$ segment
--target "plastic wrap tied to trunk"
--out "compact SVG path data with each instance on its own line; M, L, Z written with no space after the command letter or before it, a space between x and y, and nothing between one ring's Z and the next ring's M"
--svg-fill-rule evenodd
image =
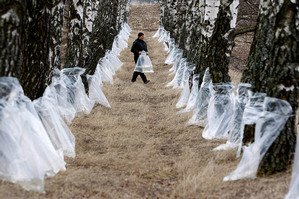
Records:
M285 199L297 199L299 196L299 137L297 134L297 138L296 149L294 161L292 169L292 178L288 194L286 195Z
M170 33L171 32L167 31L164 30L161 34L158 40L160 42L165 42L169 40L170 40Z
M243 114L244 114L245 106L249 98L248 93L248 91L252 85L244 83L240 83L238 86L237 92L237 96L235 97L234 110L233 121L229 131L229 136L228 140L226 144L222 144L213 150L225 150L229 149L236 148L241 144L241 136L244 129Z
M52 82L49 87L51 88L52 92L56 93L57 101L57 107L59 111L60 114L68 124L71 124L76 115L76 111L70 99L68 99L68 90L64 81L64 77L61 71L57 69L54 69L52 78Z
M192 83L191 92L190 92L188 100L186 106L183 110L179 111L179 113L182 113L189 112L195 109L196 103L198 97L199 91L199 74L194 74L192 79Z
M105 59L102 59L98 62L96 70L98 70L101 75L101 79L103 82L107 82L111 84L113 84L113 73L110 68L106 63L105 65Z
M17 79L8 77L2 77L0 80L0 148L0 176L1 178L21 185L24 189L43 192L44 188L44 178L48 176L52 176L61 170L65 170L65 163L62 154L59 154L54 148L47 134L34 109L27 110L27 107L33 107L33 105L28 98L24 96L23 91Z
M177 67L175 75L173 79L170 83L167 84L168 87L171 86L174 88L183 88L183 82L185 78L188 73L188 64L185 58L181 58L177 64L176 67Z
M177 71L181 60L183 56L183 51L179 49L178 49L174 52L173 59L171 61L173 62L173 66L168 70L172 73L170 74L175 74Z
M75 68L66 68L62 70L62 72L65 78L64 79L66 86L68 90L68 98L75 108L77 113L81 113L88 114L90 113L94 105L94 101L90 100L87 95L85 91L84 85L82 81L81 76L85 71L86 70L78 67L73 67Z
M183 79L180 86L182 89L181 95L176 105L176 108L182 108L186 106L188 102L190 94L190 88L189 79L190 77L193 73L195 66L195 65L187 63L183 75Z
M207 68L204 75L203 80L200 87L197 97L196 103L193 116L191 118L187 123L187 125L198 125L203 127L206 125L207 121L207 112L211 96L211 92L210 89L212 82L209 71L209 69Z
M168 42L167 40L167 44L168 48L167 53L172 53L170 52L176 48L175 42L175 39L171 38L170 38Z
M160 26L159 28L153 36L153 38L156 38L161 36L161 35L165 30L163 26Z
M171 49L165 61L165 64L171 65L174 64L177 58L177 54L180 53L181 53L180 57L181 56L182 57L182 50L179 50L179 49L175 47Z
M108 50L106 53L106 54L105 58L106 56L108 60L109 60L112 65L112 66L115 70L116 71L121 68L123 64L120 60L117 55L113 53L113 51Z
M222 139L227 138L233 118L234 99L233 92L233 85L229 83L221 83L219 84L213 84L212 90L212 96L211 96L207 112L207 125L206 125L202 135L206 139Z
M89 98L102 105L106 107L111 108L110 104L102 90L102 86L101 75L98 70L97 70L93 76L89 76L88 74L87 78L89 86Z
M235 180L246 178L255 178L257 173L260 162L269 148L278 136L283 129L288 119L292 113L292 108L288 102L286 101L274 98L266 97L264 103L262 112L256 115L256 125L255 129L254 142L248 146L249 147L244 146L242 159L241 160L235 171L234 171L224 178L224 181Z
M57 94L55 90L51 90L51 87L47 87L42 97L34 100L34 105L39 117L43 124L52 143L54 147L57 151L61 151L66 156L71 157L75 157L75 138L68 127L59 113Z
M113 51L118 55L120 55L120 52L124 49L128 47L128 45L126 41L119 35L114 39L113 46Z
M154 72L152 63L149 57L145 51L142 51L137 61L134 71L144 73L152 73Z
M131 29L127 23L124 23L121 30L117 36L115 38L112 45L112 52L117 55L120 55L120 52L124 49L128 47L128 42L127 44L130 35Z
M253 93L252 91L248 91L249 97L249 99L245 106L245 109L243 115L243 123L241 128L244 129L244 126L247 125L251 125L256 124L263 110L264 101L266 97L266 94L264 93ZM242 146L242 142L244 135L244 131L241 131L241 135L237 153L237 157L239 157L241 153Z

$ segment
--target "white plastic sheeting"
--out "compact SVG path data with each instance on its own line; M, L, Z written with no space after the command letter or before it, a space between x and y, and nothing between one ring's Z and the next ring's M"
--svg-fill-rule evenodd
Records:
M187 65L186 58L180 58L179 56L179 59L175 66L176 67L178 68L174 69L175 75L172 81L166 85L168 86L167 87L173 86L171 87L176 88L180 87L182 82L183 82L185 70L187 70Z
M99 61L95 74L87 77L89 85L89 98L87 95L81 77L86 70L78 67L70 68L66 68L62 70L54 69L52 76L52 82L46 89L42 97L37 99L33 102L23 94L23 91L17 79L9 77L0 77L0 178L6 180L17 183L27 190L42 192L44 191L44 178L53 176L60 171L65 170L64 156L75 157L75 138L68 127L66 123L70 124L77 115L82 113L89 114L95 102L97 102L110 108L110 104L102 91L102 81L107 81L112 82L113 75L122 66L122 62L118 58L120 51L127 47L127 43L131 30L128 24L124 23L120 32L116 38L111 51L107 51L105 57Z
M181 95L177 103L176 104L176 108L182 108L186 106L187 105L190 93L190 88L188 83L184 83L184 85L183 89L181 93Z
M233 121L229 131L229 136L227 142L215 148L214 150L225 150L229 149L236 148L241 144L241 135L244 129L243 117L244 109L245 111L245 106L247 102L249 97L248 94L248 90L250 89L251 85L246 83L240 83L238 86L237 92L237 96L236 97L235 96Z
M68 68L62 69L62 72L64 76L64 80L66 84L66 86L68 90L68 96L73 105L76 110L77 113L80 114L84 113L85 114L89 114L91 111L94 105L94 101L90 100L87 95L85 91L84 85L82 81L81 76L85 71L85 69L77 67L73 67L75 68Z
M71 124L76 115L76 111L74 107L68 98L68 91L65 83L63 79L63 75L61 71L57 69L54 69L53 73L52 82L49 86L53 93L56 93L57 103L57 107L59 111L60 114L68 124Z
M160 36L165 30L163 26L160 26L159 28L153 36L153 38L155 38L160 37Z
M228 135L233 118L234 98L232 93L233 89L233 85L229 83L221 83L219 84L213 84L211 91L212 96L211 96L207 112L207 125L206 125L202 135L206 139L223 139L228 138Z
M170 74L175 74L177 72L180 62L183 57L183 53L182 50L177 50L173 56L174 56L173 59L173 66L168 70L172 73Z
M249 97L249 99L247 103L246 104L245 109L243 115L243 124L241 128L245 129L244 128L245 124L249 125L256 124L259 118L259 116L262 112L263 110L263 106L266 95L265 93L254 93L250 91L248 91ZM242 142L240 142L239 145L237 153L237 157L239 157L241 153L242 147ZM243 140L243 137L244 131L242 131L241 134L240 140Z
M297 134L297 138L296 149L294 161L292 169L292 177L290 186L288 194L285 197L285 199L298 199L299 197L299 137Z
M182 89L181 95L176 105L176 108L182 108L186 106L188 102L190 94L190 78L194 69L194 65L187 63L184 70L183 79L181 82L180 88L182 88Z
M254 138L254 142L248 146L249 147L244 146L242 159L241 160L235 171L234 171L224 178L224 181L235 180L246 178L255 178L260 162L267 151L277 137L283 129L285 124L292 113L292 108L288 102L286 101L274 98L266 97L263 106L263 111L256 115L256 125Z
M89 85L89 98L106 107L111 108L110 104L102 90L102 83L100 75L97 74L97 70L95 74L96 75L90 76L88 75L87 77Z
M37 99L33 102L36 110L39 116L54 147L58 151L62 151L65 156L71 157L75 157L75 138L61 116L59 115L59 111L57 106L58 102L56 93L52 91L50 87L47 87L42 97Z
M154 72L152 63L149 57L145 51L142 51L138 59L134 70L135 72L148 73L152 73Z
M23 93L23 91L17 79L8 77L1 77L0 80L0 133L0 177L9 181L20 184L25 189L43 192L44 188L44 178L48 176L52 176L61 170L65 170L65 163L62 154L55 150L41 122L32 111L27 109L29 100Z
M194 74L192 80L192 85L191 92L190 92L188 100L185 108L180 111L179 112L179 113L183 113L193 111L191 110L195 109L198 96L199 92L199 76L198 74Z
M197 96L198 96L197 99L193 115L187 123L187 125L198 125L204 127L206 127L205 126L207 122L207 112L211 96L211 91L210 91L212 83L209 71L209 69L207 68L204 75L203 80L202 82Z
M224 178L224 181L235 180L243 178L255 178L257 170L261 160L273 142L277 137L292 113L292 109L289 103L283 100L267 97L265 93L254 93L250 91L250 84L242 83L238 84L237 94L233 94L233 87L232 83L213 85L207 68L203 80L199 88L200 78L198 74L194 75L192 83L192 89L190 90L186 83L186 77L189 77L185 69L188 68L188 62L183 56L182 50L176 47L174 40L170 36L169 32L161 26L153 37L157 37L159 42L163 42L168 48L168 53L165 63L173 66L169 70L174 77L172 81L167 84L167 87L179 88L183 88L178 102L176 108L186 107L177 113L182 113L191 111L195 112L186 125L197 125L205 127L203 137L209 139L228 139L226 143L214 149L217 150L224 150L238 147L237 158L241 154L244 126L247 124L256 124L254 141L251 145L243 147L243 155L237 169ZM299 198L299 176L299 154L298 156L299 145L296 146L296 156L294 165L292 178L291 187L286 199L295 198ZM217 10L219 6L219 2L215 1L212 7ZM214 18L213 13L204 17ZM203 34L209 38L209 30ZM233 5L233 10L237 5L237 3ZM235 18L231 21L235 24ZM299 136L296 141L299 142ZM236 13L232 12L233 16ZM213 23L210 28L213 28Z
M116 55L120 55L120 52L124 49L128 47L128 41L130 34L132 30L131 29L127 23L124 23L122 26L122 28L118 35L116 36L113 42L112 48L112 52Z

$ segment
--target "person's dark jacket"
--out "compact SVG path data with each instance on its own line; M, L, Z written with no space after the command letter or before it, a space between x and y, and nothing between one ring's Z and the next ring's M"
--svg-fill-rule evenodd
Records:
M131 50L132 53L134 53L134 59L136 63L137 61L139 56L139 52L143 51L148 52L147 47L146 41L145 43L144 41L140 39L136 39L133 43Z

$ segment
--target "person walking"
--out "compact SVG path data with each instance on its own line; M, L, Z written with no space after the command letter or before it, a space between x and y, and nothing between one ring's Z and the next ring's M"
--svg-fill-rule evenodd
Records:
M147 45L145 41L144 40L144 33L140 32L139 34L138 32L138 37L133 43L131 50L132 53L134 53L134 58L135 64L136 64L140 54L141 54L142 51L148 52L147 47ZM131 82L135 82L139 74L145 85L151 81L147 80L147 79L144 73L140 72L134 71Z

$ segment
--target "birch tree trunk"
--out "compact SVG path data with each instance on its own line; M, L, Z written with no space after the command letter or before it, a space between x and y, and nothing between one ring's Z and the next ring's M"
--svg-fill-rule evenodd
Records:
M24 90L26 95L32 99L36 99L42 95L46 86L50 83L51 73L54 67L58 68L79 66L87 68L86 72L92 75L95 70L98 60L105 55L105 51L111 48L114 38L119 31L122 22L126 20L127 10L126 12L127 0L100 0L102 1L90 0L85 1L79 0L54 0L50 1L40 0L2 0L0 6L0 76L13 76L18 78Z
M299 64L299 5L297 0L292 1L288 0L278 1L268 0L266 1L261 1L257 28L252 45L246 70L243 72L242 82L248 82L252 84L252 89L257 92L265 92L269 96L286 100L292 105L294 116L298 107ZM291 161L295 148L296 135L295 124L295 117L291 116L284 129L265 155L260 165L259 170L260 174L267 174L285 170Z
M162 22L165 28L170 31L179 47L184 50L184 54L190 62L196 63L196 73L203 75L206 68L209 67L212 79L214 83L225 82L229 82L230 78L228 74L228 65L234 39L234 32L237 14L238 0L212 0L210 1L199 0L186 1L188 0L169 1L165 0L161 2L161 7Z

